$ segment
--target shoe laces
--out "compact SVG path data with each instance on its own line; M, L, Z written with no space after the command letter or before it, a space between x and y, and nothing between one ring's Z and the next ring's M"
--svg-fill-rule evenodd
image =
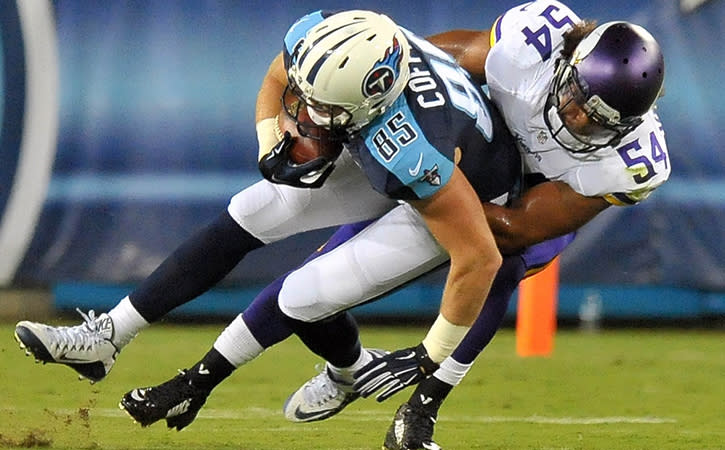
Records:
M336 383L329 375L326 366L322 365L316 365L315 368L321 372L318 375L314 377L306 383L303 390L303 394L306 402L318 406L322 406L328 401L337 397L341 392Z
M55 336L54 343L57 350L62 351L85 351L92 350L100 343L107 340L100 334L99 322L93 310L89 310L88 314L83 313L80 309L76 308L76 311L80 314L84 321L82 324L70 327L63 326L59 327L48 327L47 331L51 332Z

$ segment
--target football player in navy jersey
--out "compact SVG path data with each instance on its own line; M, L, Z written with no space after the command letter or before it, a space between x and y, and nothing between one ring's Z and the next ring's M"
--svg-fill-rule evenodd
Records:
M521 160L503 121L482 92L450 56L382 15L368 11L349 11L332 14L314 12L294 23L285 37L283 55L274 60L260 92L257 109L260 143L269 133L268 120L278 114L281 96L287 113L296 118L300 132L321 126L329 135L344 142L345 149L335 161L322 157L298 165L288 158L294 140L286 133L259 162L266 179L234 195L226 211L207 228L184 244L108 314L89 315L85 323L75 327L53 327L24 321L15 326L18 340L43 361L65 363L92 380L101 380L111 368L120 349L144 326L205 291L227 274L247 252L303 231L364 220L377 219L343 244L317 257L282 281L277 302L258 313L240 315L222 334L206 356L183 374L160 386L133 390L122 398L122 407L144 426L164 418L169 426L180 429L192 422L213 387L240 366L295 330L303 340L315 338L314 324L375 297L450 260L450 267L438 317L417 350L435 365L445 359L459 343L479 313L502 259L487 223L481 202L495 201L504 204L520 179ZM360 351L356 333L352 341L336 340L337 345L358 347L358 358L347 365L349 374L374 358L370 351ZM355 263L358 252L364 255L366 266Z
M511 9L497 19L489 32L456 30L431 37L431 41L448 52L480 82L487 83L492 100L497 104L514 136L522 154L526 176L534 184L512 209L486 205L489 223L504 254L552 236L574 231L610 205L629 206L644 200L669 177L671 168L662 126L656 113L655 101L661 93L664 75L664 60L657 41L642 27L626 22L610 22L599 25L591 21L583 21L566 5L554 0L538 0ZM504 265L476 324L457 349L432 376L425 378L398 411L385 437L384 449L393 450L441 448L432 439L435 420L440 406L453 387L460 382L476 357L490 340L505 311L506 297L533 264L551 260L563 247L543 244L531 247L523 253L519 264ZM382 401L410 383L411 366L403 359L410 355L409 348L378 358L356 374L356 389L365 397L383 388L377 399Z

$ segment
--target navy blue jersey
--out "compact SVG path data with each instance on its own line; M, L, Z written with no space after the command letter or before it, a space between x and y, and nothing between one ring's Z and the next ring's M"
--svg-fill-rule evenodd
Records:
M401 96L384 112L352 136L346 146L360 164L374 189L392 198L404 200L424 199L433 195L450 180L457 163L482 201L489 201L512 191L521 174L520 156L501 116L480 88L471 81L469 75L447 54L411 32L403 30L410 44L410 79ZM285 54L289 55L307 31L326 17L326 13L316 12L302 18L291 27L285 38Z

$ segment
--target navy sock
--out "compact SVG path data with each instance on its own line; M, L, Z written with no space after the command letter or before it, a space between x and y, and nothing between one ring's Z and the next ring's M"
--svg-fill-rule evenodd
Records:
M131 303L142 316L150 323L155 321L177 307L192 300L212 287L224 278L241 260L248 252L265 245L239 226L225 210L216 220L189 239L176 250L148 277L129 296Z

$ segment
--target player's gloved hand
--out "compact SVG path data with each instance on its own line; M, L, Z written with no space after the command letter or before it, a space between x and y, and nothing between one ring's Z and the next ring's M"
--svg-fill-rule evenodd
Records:
M288 185L301 188L317 188L321 187L334 168L334 162L323 156L301 164L294 163L290 158L289 153L291 148L294 144L295 139L289 132L285 132L283 137L259 162L259 168L264 178L274 183Z
M431 375L440 366L431 359L422 343L417 346L396 351L375 359L359 370L354 375L356 380L353 387L363 397L368 397L382 388L382 392L377 395L376 400L382 402L406 387L417 383Z

